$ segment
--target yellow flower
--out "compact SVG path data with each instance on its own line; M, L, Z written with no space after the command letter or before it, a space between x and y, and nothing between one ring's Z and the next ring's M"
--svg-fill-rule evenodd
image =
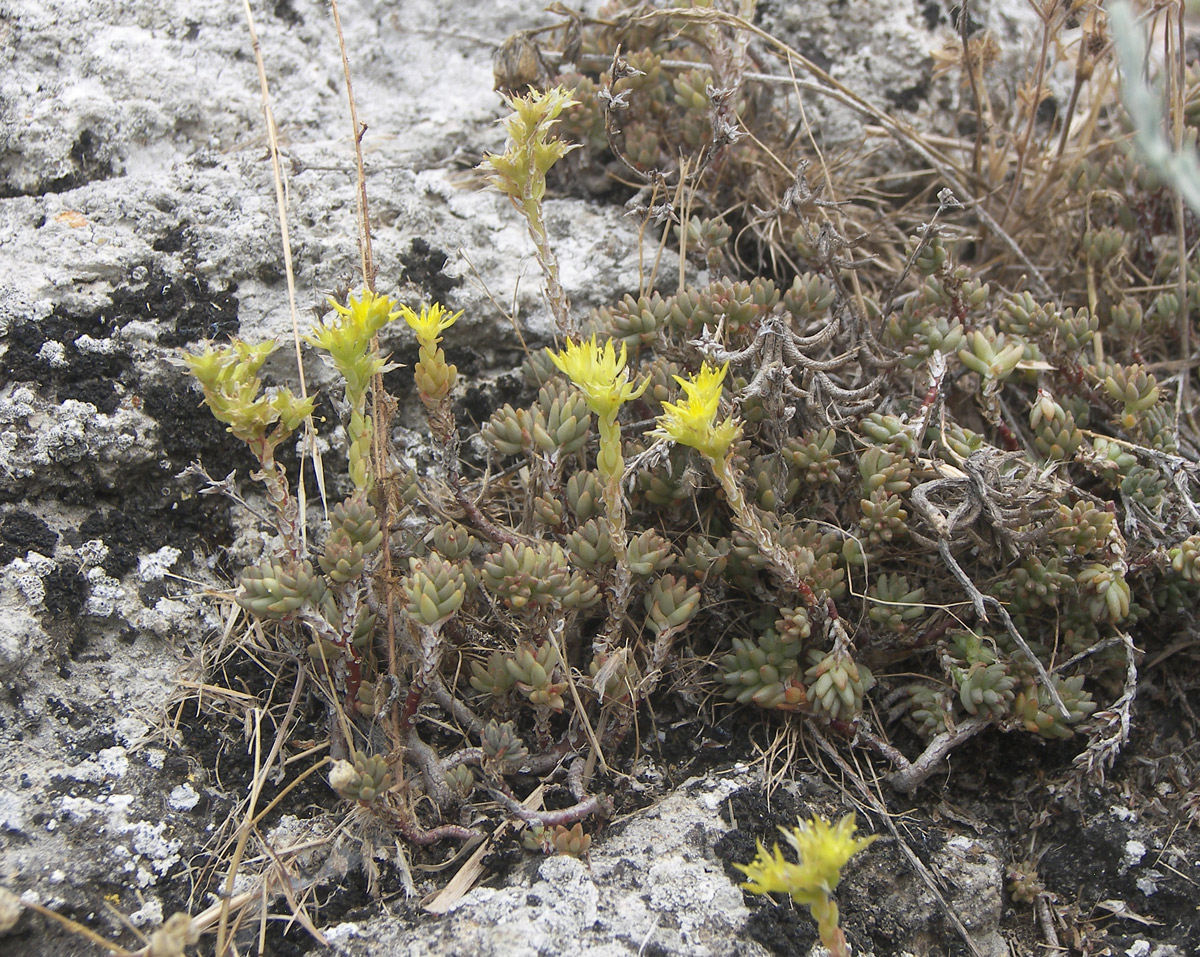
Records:
M602 419L613 419L622 403L642 395L649 383L648 378L638 386L631 383L627 366L627 346L623 343L618 357L611 338L600 348L594 333L590 340L576 343L569 339L565 349L558 353L547 350L556 367L568 376L581 391L591 411Z
M409 307L401 305L400 314L414 331L420 343L431 350L440 341L441 333L452 325L462 314L462 310L452 315L440 303L429 306L422 305L420 315Z
M788 893L797 903L810 905L826 899L839 885L842 869L852 856L872 843L879 836L855 837L855 816L852 812L835 824L819 815L789 831L779 828L798 855L799 863L786 861L777 843L770 854L759 841L758 856L748 865L735 864L750 879L742 886L755 893L764 894L776 892Z
M674 376L684 391L687 400L677 403L663 402L664 413L658 417L658 428L649 433L660 438L668 438L681 444L695 448L707 457L714 460L724 459L730 447L741 435L740 425L730 416L718 425L716 421L724 380L728 370L728 362L718 370L706 363L692 380Z
M344 306L331 298L327 300L342 318L342 322L336 327L331 323L324 328L340 328L344 335L372 336L383 326L401 314L396 312L391 312L392 302L387 296L380 296L368 289L363 289L360 298L348 297L348 306Z
M561 86L544 92L531 90L528 95L505 97L505 102L513 112L503 121L508 135L503 154L486 154L479 168L491 170L488 182L520 204L528 200L540 204L546 189L546 173L559 159L578 147L550 135L563 110L579 103Z
M763 895L774 893L795 894L796 903L811 903L808 896L808 889L814 886L815 880L811 868L806 868L803 862L796 864L785 859L777 842L769 853L762 842L757 841L758 855L749 865L733 864L749 878L742 886L751 892Z
M258 372L276 345L275 340L254 344L235 339L229 345L213 348L209 343L203 353L186 354L183 358L190 371L200 382L204 391L206 403L217 419L229 426L229 431L245 442L259 442L267 438L270 427L279 422L271 437L272 448L297 428L313 410L315 398L299 399L287 389L276 389L263 394Z
M328 300L336 311L336 315L314 326L311 333L303 337L306 342L329 353L335 367L346 380L348 393L355 395L364 394L372 376L389 368L383 360L370 355L373 336L385 325L401 314L391 311L392 302L387 296L379 296L368 289L363 289L360 298L348 297L348 305L344 306L332 299Z

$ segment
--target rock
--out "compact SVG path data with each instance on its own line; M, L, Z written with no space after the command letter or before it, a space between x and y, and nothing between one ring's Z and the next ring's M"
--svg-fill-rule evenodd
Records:
M722 802L737 786L728 780L706 778L691 781L659 803L610 829L585 861L563 856L548 857L522 870L522 875L502 889L480 888L470 892L441 921L414 929L377 921L360 926L335 929L335 944L344 955L391 953L413 956L468 952L488 957L569 952L602 957L650 952L666 955L765 955L767 951L738 933L748 914L740 892L713 852L714 843L730 827L718 816Z

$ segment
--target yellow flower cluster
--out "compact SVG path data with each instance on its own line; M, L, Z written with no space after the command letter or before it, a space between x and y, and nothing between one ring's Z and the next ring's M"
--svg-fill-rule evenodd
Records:
M486 154L479 168L491 170L490 183L519 203L530 201L537 203L542 200L546 187L546 173L562 156L579 147L549 136L563 110L578 104L570 92L559 86L544 92L532 90L528 95L505 97L505 102L513 112L504 122L508 137L503 154Z
M423 304L419 314L407 306L401 305L399 313L413 330L422 346L432 351L441 340L441 333L450 327L462 315L462 311L451 315L440 303L428 307Z
M553 363L581 390L591 411L603 420L612 420L622 403L642 395L647 387L649 379L636 386L631 382L627 362L627 347L623 342L619 356L611 338L601 348L593 334L592 339L576 343L568 339L565 349L557 353L547 350Z
M759 841L757 858L748 865L735 864L749 880L742 886L754 893L763 894L778 892L789 894L797 903L811 906L824 903L839 884L842 869L852 856L872 843L879 835L862 838L855 836L855 816L852 812L835 824L819 815L789 831L779 828L797 854L800 862L794 863L785 859L777 843L770 854Z
M348 297L348 305L344 306L332 299L328 300L336 311L336 316L315 326L311 334L304 337L308 343L328 353L336 369L346 380L346 393L353 397L364 396L372 378L376 373L385 371L386 363L377 356L370 356L372 339L382 327L399 316L400 312L392 312L392 302L387 296L379 296L365 288L359 298Z
M235 339L229 345L214 347L208 344L202 353L184 355L183 360L204 389L205 401L216 418L230 427L229 431L244 442L255 443L265 440L269 429L278 423L272 446L299 427L304 418L312 413L315 399L299 399L284 387L261 395L262 383L257 373L276 346L274 339L255 345Z
M658 428L649 434L668 439L696 449L712 461L723 460L734 442L741 436L741 426L730 416L718 424L716 420L725 377L728 371L728 363L717 369L705 363L697 375L690 380L675 376L675 380L683 388L686 398L680 403L663 402L664 413L657 420Z

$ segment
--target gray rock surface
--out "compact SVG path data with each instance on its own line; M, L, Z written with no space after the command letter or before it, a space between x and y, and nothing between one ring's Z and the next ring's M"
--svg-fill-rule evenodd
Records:
M504 888L480 888L471 892L443 918L420 934L376 920L362 927L345 923L329 933L341 953L358 957L381 953L419 957L467 952L485 957L531 957L548 954L579 953L605 957L653 952L666 955L761 957L769 952L738 934L748 915L741 892L728 877L712 847L729 826L718 815L722 803L738 786L736 779L695 779L654 807L616 825L586 861L562 856L549 857L524 870Z
M206 843L241 786L214 779L172 730L166 711L183 683L202 680L201 647L223 627L206 587L222 588L221 554L261 548L261 536L222 505L198 505L193 486L175 476L198 456L218 475L250 465L197 408L199 398L170 359L205 336L292 337L271 168L266 150L258 77L240 5L214 2L151 5L60 1L10 4L0 15L0 362L0 532L0 670L9 694L0 708L1 879L42 904L115 930L100 907L103 894L137 926L151 927L188 900L183 858ZM511 31L545 21L537 5L500 1L473 10L466 33L454 11L434 2L395 4L344 2L341 8L361 112L380 287L413 303L440 297L466 313L446 345L466 345L480 380L510 371L520 346L498 303L519 313L527 340L536 347L550 328L525 230L503 199L460 180L483 150L503 145L490 50ZM286 165L290 228L301 319L339 285L356 283L355 180L340 62L327 4L286 1L255 13ZM548 208L564 262L564 282L581 310L637 285L637 235L620 210L557 199ZM282 349L271 368L283 381L294 374ZM325 369L313 363L308 382L319 389Z

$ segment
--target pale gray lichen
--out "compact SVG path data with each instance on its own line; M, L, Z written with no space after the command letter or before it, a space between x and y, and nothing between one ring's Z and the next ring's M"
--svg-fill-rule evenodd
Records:
M139 565L138 576L142 583L161 579L166 576L178 560L182 553L180 549L170 546L164 546L152 554L139 557Z
M100 539L90 539L78 547L77 554L83 568L88 568L102 565L109 553L109 547Z
M120 581L110 576L103 567L92 567L84 573L90 589L86 607L87 613L98 617L108 617L117 612L119 603L126 597L125 591Z
M54 560L31 551L24 557L13 558L5 570L5 575L18 589L30 606L39 607L44 603L46 593L43 579L50 575L58 566Z
M47 339L42 345L36 357L45 362L52 368L60 369L69 366L65 347L62 342Z

